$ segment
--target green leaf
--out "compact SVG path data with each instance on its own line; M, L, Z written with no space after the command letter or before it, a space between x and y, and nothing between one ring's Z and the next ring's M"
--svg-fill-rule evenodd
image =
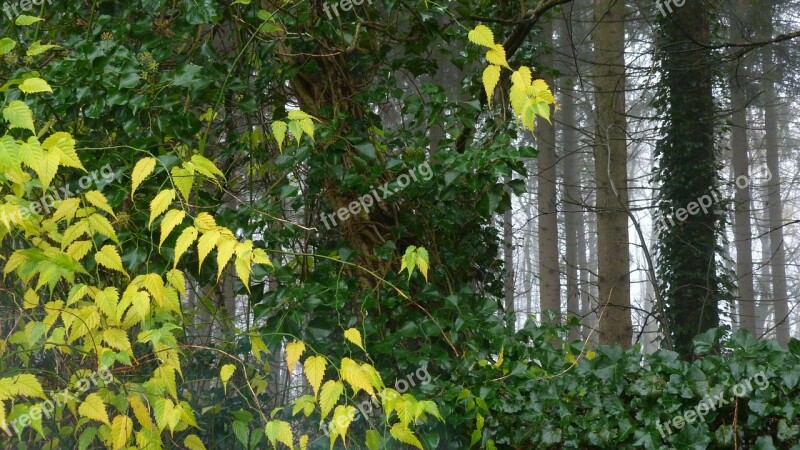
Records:
M294 449L293 444L293 434L290 425L286 422L278 420L270 421L265 425L265 434L275 448L276 446L276 442L280 442L284 444L292 450Z
M281 121L274 121L271 126L272 133L278 144L280 152L281 150L286 138L287 124Z
M19 85L19 89L26 94L33 93L48 92L52 92L52 89L48 83L44 80L40 78L28 78Z
M15 24L19 26L28 26L43 20L45 19L39 17L26 15L20 15L15 19Z
M381 435L377 431L373 429L369 429L366 433L366 445L369 450L380 450L381 440Z
M0 56L4 55L11 51L16 45L16 41L13 40L7 37L0 39Z
M29 47L26 53L27 56L36 56L45 52L52 49L60 49L61 46L50 44L43 44L39 41L34 41Z

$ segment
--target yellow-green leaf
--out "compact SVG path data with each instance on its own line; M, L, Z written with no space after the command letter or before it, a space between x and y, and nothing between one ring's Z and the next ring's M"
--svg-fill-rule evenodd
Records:
M216 244L221 236L221 232L218 230L212 230L203 234L198 240L197 246L198 256L198 270L200 270L204 260Z
M297 341L286 344L285 353L287 367L290 371L293 370L297 363L299 362L300 358L306 349L304 342L300 341Z
M286 421L274 420L267 423L265 427L265 433L273 447L275 448L278 441L293 450L293 434L290 426Z
M142 428L152 428L154 424L150 418L150 414L147 407L138 395L132 394L128 396L129 403L134 413L134 415Z
M229 381L236 369L235 365L231 364L226 364L221 367L220 372L220 378L223 384L224 389L225 393L228 380Z
M217 228L217 225L213 216L206 212L201 212L195 217L194 222L195 227L202 233L205 233L212 230Z
M35 78L29 78L24 81L19 85L19 89L26 94L33 93L48 92L52 92L52 89L48 83L43 79L34 77Z
M33 374L22 374L13 377L0 379L0 386L8 386L13 396L14 395L28 397L33 397L46 398L40 384Z
M23 102L19 100L15 100L10 102L3 110L3 117L9 124L9 128L20 128L27 129L35 133L35 130L33 120L33 115L31 109Z
M95 253L95 261L100 265L109 269L118 271L126 275L128 274L123 268L121 259L115 247L105 244L99 252Z
M99 209L109 213L111 216L115 217L113 210L108 202L106 198L99 190L93 190L85 193L85 197L91 204Z
M19 26L27 26L43 20L45 19L39 17L26 15L20 15L15 19L15 24Z
M157 160L152 157L145 157L147 158L140 159L133 168L131 179L132 186L131 193L131 197L132 199L136 190L144 180L146 178L154 171Z
M225 235L223 235L217 243L217 258L218 270L217 279L219 279L224 269L235 251L236 245L238 242L232 237Z
M419 440L410 429L406 426L400 423L397 423L391 428L390 433L393 438L401 442L415 447L421 450L423 450L422 444Z
M167 212L162 220L160 227L160 233L159 250L173 229L183 221L185 217L185 212L181 210L172 209Z
M66 167L70 167L80 169L86 171L80 160L75 150L76 141L68 132L56 132L49 136L42 144L43 149L56 153L59 157L59 164Z
M338 381L329 380L321 387L319 403L320 401L321 419L325 419L334 406L338 401L344 391L344 385Z
M350 328L344 332L344 337L349 341L353 343L363 350L365 350L364 346L363 346L361 334L359 330L355 328Z
M133 430L133 422L127 415L117 415L111 423L111 431L112 447L114 450L118 450L124 448L132 434Z
M356 408L350 405L339 405L335 408L331 423L330 441L332 446L338 436L342 437L343 444L346 446L346 435L348 428L356 414Z
M468 33L468 37L469 41L482 46L491 48L494 44L494 40L492 31L484 25L478 25L472 30Z
M315 399L318 393L327 365L327 360L322 356L309 356L304 363L304 372L314 392Z
M186 283L184 275L180 270L172 269L166 273L166 278L170 285L173 287L184 296L186 296Z
M213 180L217 177L224 179L224 175L217 167L214 163L203 156L198 154L196 154L191 157L191 161L195 166L198 172L208 178Z
M354 390L354 391L363 390L374 396L374 390L367 373L362 368L362 367L350 358L344 357L341 362L340 374L343 380L349 383Z
M27 56L36 56L45 52L52 49L56 49L61 48L60 46L51 44L41 44L41 41L37 40L30 45L27 50L26 53Z
M194 176L193 172L186 169L175 166L171 170L174 185L177 187L184 199L188 202L192 187L193 186Z
M300 450L307 450L307 447L309 439L308 435L302 435L299 439L299 444Z
M183 442L184 446L189 450L206 450L205 446L199 437L193 434L186 436Z
M131 348L131 344L125 331L118 328L109 328L103 331L103 340L111 347L123 352L128 352Z
M39 305L40 299L39 295L32 289L28 289L24 295L23 300L23 309L31 309L35 308Z
M150 218L148 226L151 226L153 221L168 209L171 203L174 201L176 193L174 189L168 189L158 193L153 199L150 204Z
M178 238L175 245L174 253L173 270L176 266L180 258L188 249L191 245L196 240L198 233L196 227L190 226L185 228Z
M486 54L487 61L491 64L505 67L510 68L507 63L505 49L501 44L494 44Z
M498 82L499 82L501 71L499 66L494 65L490 65L485 68L483 75L483 84L487 95L488 105L491 106L492 95Z
M111 425L106 411L105 404L100 396L96 393L89 393L81 404L78 409L78 414L84 417L102 422L108 425Z
M287 124L281 121L274 121L271 126L272 133L276 140L279 146L279 150L282 151L282 146L286 138Z

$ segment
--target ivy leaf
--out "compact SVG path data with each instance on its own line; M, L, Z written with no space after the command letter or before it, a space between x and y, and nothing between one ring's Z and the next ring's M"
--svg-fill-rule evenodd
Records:
M285 354L287 365L288 370L293 370L302 355L306 349L304 342L300 341L295 341L287 344L285 350Z
M401 423L397 423L391 428L390 433L393 438L401 442L415 447L421 450L423 450L422 444L414 434L407 426Z
M180 224L184 220L186 213L182 210L171 209L167 212L164 217L160 225L160 234L159 249L163 244L168 236L176 226Z
M118 450L124 448L133 432L133 422L127 415L117 415L114 419L111 425L111 430L112 446L113 450Z
M484 25L478 25L472 30L468 33L468 38L471 42L482 46L491 48L494 44L494 40L492 31Z
M363 350L366 351L363 345L362 340L361 334L359 330L355 328L350 328L344 332L344 337L349 341L353 343L359 347Z
M304 363L304 372L309 383L314 391L314 395L316 399L327 365L327 361L324 356L309 356Z
M196 240L198 233L197 229L193 226L189 226L182 231L176 242L174 250L174 254L173 269L175 269L180 258Z
M231 364L226 364L221 367L220 372L220 378L223 384L224 390L226 392L227 383L230 379L234 373L236 369L235 365Z
M95 253L95 260L98 265L105 267L109 269L119 271L127 276L127 272L123 268L121 259L115 247L106 244L99 252Z
M279 420L269 421L265 427L265 433L274 448L276 446L276 442L280 442L284 444L292 450L294 449L293 444L293 434L290 426L287 422Z
M184 446L189 450L206 450L205 446L198 436L191 434L186 437L183 442Z
M494 65L490 65L486 67L483 73L483 83L487 96L488 104L491 108L491 101L492 95L500 78L501 71L499 66Z
M34 77L35 78L29 78L24 81L19 85L19 89L26 94L35 93L48 92L52 92L52 89L48 83L43 79Z
M324 420L338 401L344 390L344 385L339 381L328 380L322 387L319 398L321 414L321 419Z
M157 160L152 157L148 157L139 160L133 168L131 179L132 186L131 193L131 200L135 192L142 182L145 179L154 171Z
M105 404L101 398L97 393L90 393L84 400L78 408L78 414L84 417L102 422L110 426L111 425L105 408Z
M174 189L168 189L158 193L150 204L150 219L148 225L150 227L153 221L168 209L175 198L176 193Z

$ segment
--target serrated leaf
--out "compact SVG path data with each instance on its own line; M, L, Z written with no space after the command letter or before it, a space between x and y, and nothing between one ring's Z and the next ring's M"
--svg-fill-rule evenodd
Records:
M75 198L69 198L62 201L56 209L52 216L52 220L57 222L63 219L66 219L68 223L73 220L75 216L80 205L79 199Z
M506 67L510 69L506 59L506 55L504 47L500 44L494 44L486 54L487 61L491 64Z
M501 71L499 66L493 65L489 65L484 69L483 76L483 84L487 95L487 99L489 107L491 107L491 103L492 95L500 78Z
M236 245L238 242L232 237L223 235L217 243L217 260L218 268L217 279L219 279L228 262L235 252Z
M299 121L302 131L307 134L312 141L314 140L314 128L313 121L309 118L307 119L303 119Z
M349 341L353 343L363 350L366 351L363 345L362 340L361 334L359 330L355 328L350 328L344 332L344 337Z
M48 150L57 154L59 158L59 164L66 167L70 167L80 169L86 171L76 152L75 146L77 141L67 132L56 132L51 135L41 144L43 149Z
M128 416L122 415L118 415L113 419L111 426L111 433L112 447L114 450L118 450L124 448L132 434L133 430L133 421Z
M419 449L423 450L422 444L413 432L406 426L400 423L397 423L391 428L390 433L393 438L402 443L410 445Z
M91 204L99 209L109 213L111 216L115 217L113 210L108 202L106 198L100 191L96 190L92 190L84 194L86 199Z
M112 270L115 270L127 275L127 272L123 268L121 259L115 247L106 244L99 252L95 253L95 260L97 264Z
M35 130L33 120L33 115L31 109L23 102L19 100L15 100L10 102L3 110L3 117L9 124L9 128L20 128L27 129L35 133Z
M99 233L104 235L110 238L114 242L120 244L117 236L112 225L106 217L100 215L95 213L90 215L87 219L87 223L91 231L95 233Z
M111 347L123 352L127 352L131 350L131 344L125 331L118 328L109 328L103 331L103 340Z
M279 147L279 151L282 151L282 146L285 141L286 137L287 126L285 122L279 121L274 121L271 125L271 130L273 135L277 142Z
M39 17L26 15L20 15L15 19L15 24L19 26L28 26L43 20L45 19Z
M23 309L34 309L39 305L40 299L39 295L32 289L28 289L24 295L23 300Z
M410 278L413 271L416 266L416 257L415 253L416 247L414 246L409 246L406 250L401 260L401 268L399 272L400 274L404 270L408 270L408 276L410 280Z
M218 241L221 236L221 232L218 230L212 230L203 234L198 240L197 246L198 256L198 270L200 270L203 262L206 257L214 247Z
M174 201L176 193L174 189L161 190L150 203L150 219L148 225L150 227L153 221L168 209L171 203Z
M41 44L41 41L34 41L29 47L26 52L26 56L37 56L49 50L54 49L58 49L62 47L58 45L46 44Z
M42 387L34 375L30 374L21 374L13 377L0 379L0 386L10 390L11 395L29 397L47 398L44 393Z
M176 166L171 169L171 173L173 178L173 183L178 189L184 199L188 202L194 180L194 175L191 171Z
M86 255L91 250L93 245L92 241L86 240L76 241L70 244L66 251L67 255L79 261L83 259Z
M484 25L478 25L472 30L468 33L468 37L469 41L482 46L491 48L494 44L494 40L492 31Z
M293 370L296 365L299 361L302 355L306 349L304 342L300 341L297 341L286 344L285 353L286 360L288 369Z
M374 390L367 373L362 368L362 367L350 358L344 357L341 362L340 374L343 380L347 382L357 392L359 390L363 390L373 396L374 396Z
M43 79L34 77L35 78L29 78L24 81L19 85L19 89L26 94L35 93L48 92L52 92L52 89L48 83Z
M111 425L105 406L105 404L100 396L96 393L89 393L81 404L78 409L78 414L84 417L102 422L108 425Z
M201 212L194 218L195 226L201 233L205 233L212 230L216 229L217 225L213 216L206 212Z
M356 414L356 408L350 405L339 405L335 408L331 423L331 427L330 442L332 447L337 437L341 436L346 449L346 436L348 428Z
M417 266L427 282L428 280L429 257L428 253L426 249L422 247L417 247L415 254L415 261Z
M183 221L186 215L184 211L172 209L166 213L160 225L160 231L159 250L173 229Z
M250 291L249 284L249 279L251 271L251 262L249 257L245 258L237 255L235 262L235 267L237 276L241 281L243 285L248 292Z
M299 444L300 450L307 450L307 447L309 439L308 435L302 435L299 439Z
M293 434L290 426L287 422L279 420L274 420L267 423L265 427L265 433L271 444L275 447L277 442L282 443L293 450Z
M189 450L206 450L205 446L199 437L193 434L189 434L184 440L183 443L185 447Z
M328 380L321 388L319 399L321 414L321 419L324 420L338 401L344 391L344 385L339 381Z
M236 369L235 365L231 364L226 364L221 367L220 372L220 378L223 384L224 390L226 392L227 383L230 379L234 373Z
M131 179L132 186L131 193L131 197L132 199L136 190L141 184L154 170L157 162L156 158L150 157L146 157L138 161L134 167L132 172Z
M306 377L314 392L314 396L316 399L327 365L327 360L322 356L309 356L304 363L304 372Z
M142 428L152 428L154 424L151 419L149 411L147 407L138 395L132 394L128 396L129 403L134 413L134 415Z
M184 296L186 296L186 283L184 274L179 270L175 269L171 269L166 273L166 278L170 285L173 287Z
M213 162L201 155L196 154L191 157L191 162L194 164L197 171L208 178L213 180L217 177L224 179L224 175L217 167Z
M191 245L197 238L198 232L196 228L192 226L189 226L182 231L177 240L175 245L174 254L173 269L176 268L178 262L180 258L188 249Z

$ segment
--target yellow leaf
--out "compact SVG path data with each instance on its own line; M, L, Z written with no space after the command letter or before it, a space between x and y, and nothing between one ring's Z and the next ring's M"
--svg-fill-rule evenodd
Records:
M168 189L158 193L150 203L150 219L148 225L150 227L153 221L168 209L170 205L175 198L176 193L174 189Z
M95 213L90 215L87 219L88 225L92 232L102 234L108 237L114 241L114 242L120 244L112 225L106 217L100 215Z
M23 300L23 305L24 309L32 309L37 307L40 301L39 295L32 289L28 289L24 295Z
M152 157L147 157L139 160L136 164L133 169L131 178L132 180L131 199L133 197L135 190L139 187L143 180L149 176L154 170L157 160Z
M501 346L501 349L497 360L493 366L495 369L500 368L504 360L504 346Z
M180 224L184 220L185 216L185 212L181 210L172 209L167 212L164 217L160 225L160 234L159 249L163 244L168 236L176 226Z
M288 370L293 370L302 355L306 349L305 344L301 341L297 341L286 344L285 354L287 365Z
M320 399L321 419L325 419L336 403L344 391L344 385L338 381L328 380L322 387L320 394Z
M483 25L478 25L472 30L468 33L468 37L469 41L482 46L491 48L494 44L494 40L492 31L487 27Z
M134 415L142 428L152 428L154 424L150 418L150 414L148 409L142 401L139 396L135 394L131 394L128 398L130 406L133 409Z
M308 441L309 439L308 435L303 435L299 438L299 442L300 450L307 450Z
M215 220L213 216L206 212L202 212L197 215L194 220L195 226L201 233L205 233L214 229L217 227Z
M263 249L258 248L253 250L251 262L255 264L264 264L274 267L269 258L266 253Z
M201 155L196 154L191 157L191 161L194 165L198 172L208 178L213 180L217 177L224 179L224 175L216 166L213 162Z
M68 132L56 132L49 136L42 144L43 149L51 151L59 156L59 162L62 166L80 169L86 171L77 154L75 148L76 141Z
M344 357L341 362L341 367L340 374L343 380L349 383L356 393L360 390L364 390L371 395L374 396L374 390L370 382L368 374L362 369L362 367L350 358Z
M499 66L494 65L490 65L486 67L483 73L483 83L487 96L488 104L491 108L491 103L492 95L499 80L501 71Z
M105 407L105 404L101 398L97 393L90 393L84 400L79 407L78 410L79 415L90 419L99 421L111 426Z
M265 427L265 433L273 447L276 448L276 443L281 442L292 450L293 450L293 434L290 425L284 421L276 420L274 421L269 421Z
M35 78L28 78L22 83L18 86L21 91L27 94L29 93L52 92L52 89L48 83L43 79L34 77Z
M196 227L190 226L185 228L181 234L178 238L175 245L174 253L173 270L176 266L180 258L188 249L191 245L196 239L198 233Z
M226 392L227 383L230 379L234 373L236 369L235 365L231 364L226 364L221 367L220 372L220 378L223 384L224 390Z
M304 372L314 392L316 399L327 366L327 362L324 356L309 356L304 363Z
M299 121L301 127L304 133L305 133L309 136L312 141L314 140L314 128L313 121L309 118L305 119L303 119Z
M20 128L27 129L35 133L35 131L33 120L33 115L31 109L23 102L19 100L15 100L8 103L8 104L3 110L3 117L9 124L9 128Z
M184 446L189 450L207 450L203 443L197 435L191 434L186 437L183 442Z
M112 447L114 450L118 450L125 447L133 431L133 422L128 416L122 415L117 415L114 419L111 425L111 431Z
M506 60L506 55L504 47L500 44L494 44L488 51L486 55L487 61L491 64L506 67L510 69Z
M198 270L200 270L203 262L206 257L214 247L218 241L221 236L221 232L218 230L211 230L204 233L198 240L197 248L198 254Z
M590 361L594 359L597 355L596 351L590 350L586 352L586 359Z
M30 397L35 397L46 398L40 384L33 374L22 374L13 377L0 379L0 385L8 385L10 388L11 395Z
M235 262L235 267L237 275L241 280L243 285L249 293L249 278L251 271L251 262L249 257L245 258L237 255Z
M331 448L338 435L342 437L343 445L344 443L346 448L346 434L349 426L356 414L356 408L350 405L339 405L335 408L331 423L331 431L330 436Z
M217 279L219 279L228 262L234 253L237 242L235 239L229 236L225 235L217 242L217 256L218 272Z
M189 170L175 166L171 170L174 185L177 187L184 199L188 202L192 186L193 186L194 176L193 172Z
M66 250L67 255L79 261L84 258L87 253L91 250L92 246L92 241L86 240L73 242Z
M111 347L123 352L127 352L131 350L131 345L126 332L118 328L109 328L103 331L103 340Z
M105 267L109 269L119 271L127 276L127 272L123 268L121 259L115 247L106 244L99 252L95 253L95 260L98 265Z
M279 121L274 121L271 126L272 133L277 142L279 147L279 151L282 151L282 146L285 140L286 136L287 126L285 122Z
M414 434L407 426L401 423L397 423L391 428L390 433L394 439L406 444L411 445L421 450L423 450L422 444Z
M184 275L182 271L175 269L173 269L167 272L166 278L170 285L173 287L184 296L186 296L186 283Z
M513 73L511 77L512 85L517 85L525 89L532 84L532 71L527 67L523 66Z
M85 197L89 203L101 210L108 212L111 216L115 217L113 210L108 202L106 198L101 192L97 190L93 190L85 193Z
M353 343L359 347L363 350L365 350L364 346L363 346L361 334L359 330L354 328L350 328L344 332L344 337L349 341Z
M69 198L62 201L56 209L52 216L52 220L57 222L62 219L66 219L68 223L74 218L78 209L80 205L79 199L75 198Z

